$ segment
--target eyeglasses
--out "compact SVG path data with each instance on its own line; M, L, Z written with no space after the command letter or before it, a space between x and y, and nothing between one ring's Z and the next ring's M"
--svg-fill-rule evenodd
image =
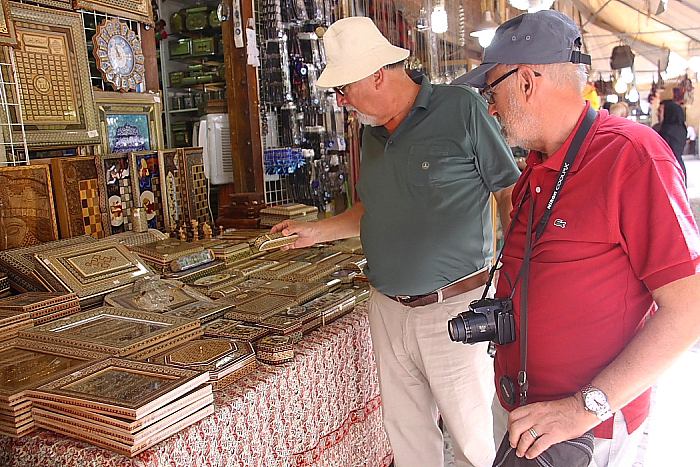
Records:
M494 88L503 81L510 76L517 72L520 68L516 68L509 71L502 75L491 83L488 83L485 87L481 89L480 94L486 101L490 105L494 105ZM535 76L538 77L542 76L539 72L533 71Z
M345 95L344 87L345 88L351 83L346 83L346 84L339 86L333 87L333 90L338 94L344 97Z

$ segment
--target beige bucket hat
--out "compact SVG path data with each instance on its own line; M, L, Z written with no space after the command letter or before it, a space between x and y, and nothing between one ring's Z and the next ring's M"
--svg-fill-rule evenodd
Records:
M383 36L369 17L349 17L334 22L322 36L326 54L327 64L316 83L319 87L328 88L339 86L357 81L369 76L384 66L404 60L409 56L409 50L394 46Z

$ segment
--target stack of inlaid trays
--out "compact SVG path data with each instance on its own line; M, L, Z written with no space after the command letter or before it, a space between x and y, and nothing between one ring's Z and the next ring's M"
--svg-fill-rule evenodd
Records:
M236 286L245 280L245 275L232 269L228 269L218 273L209 275L200 278L188 284L189 285L207 296L214 298L219 298L227 294L215 294L219 290Z
M294 358L293 341L291 337L279 335L271 335L258 340L255 344L256 356L261 362L273 365L286 363L292 361Z
M281 335L290 336L292 343L297 343L302 339L303 331L303 327L301 319L289 316L285 314L278 314L262 320L256 325L262 328L268 329L272 335Z
M68 346L122 357L131 355L137 352L146 352L152 355L171 349L182 343L201 336L202 332L199 321L155 313L105 306L63 318L20 332L20 337L42 342Z
M209 381L215 390L220 390L255 370L257 363L251 343L247 341L220 337L204 337L181 345L176 348L152 357L148 357L145 362L163 364L196 371L208 371L210 376ZM140 360L139 355L135 354L130 359Z
M309 302L304 305L307 311L312 311L321 315L322 320L322 324L326 324L335 319L350 311L354 308L356 301L354 292L350 290L342 290L335 292L330 292Z
M356 304L362 303L368 299L370 294L370 287L368 283L356 283L349 286L345 286L343 290L347 290L351 291L354 295L356 300Z
M217 302L205 302L201 301L182 306L174 310L165 312L164 315L186 318L198 321L203 324L223 317L225 312L233 308L233 304L221 301Z
M233 263L250 257L252 252L248 243L244 242L240 242L224 241L222 240L208 247L213 251L215 259L223 261L227 266Z
M166 272L163 277L180 281L184 283L189 284L198 279L213 274L218 273L226 269L226 265L223 261L215 260L214 261L185 270L176 272Z
M80 369L31 391L32 413L37 426L103 447L127 456L134 456L152 446L213 413L213 395L208 372L193 371L175 367L114 358L110 358Z
M155 229L148 229L147 231L138 233L131 231L118 233L110 236L110 240L119 242L130 248L130 247L150 243L168 238L168 235Z
M178 272L209 263L214 259L212 252L203 248L199 243L191 243L174 238L168 238L163 240L141 245L132 246L130 249L138 255L157 272L161 274L168 272Z
M322 295L329 290L327 284L319 282L293 282L278 280L272 280L258 286L258 289L268 290L270 294L288 297L294 301L298 305L302 304Z
M0 273L0 297L4 297L10 294L10 283L8 277L5 273Z
M270 280L280 279L296 272L308 266L311 266L311 263L294 261L285 261L274 265L271 267L252 272L249 277Z
M18 248L0 252L0 269L7 273L11 288L18 292L39 291L66 291L64 286L50 275L46 277L38 273L37 268L42 269L34 255L39 253L51 251L70 246L90 243L98 241L90 236L81 236L63 240L48 242L23 248Z
M230 269L246 276L247 277L251 276L251 274L270 268L278 264L278 262L274 261L254 259L249 259L232 264L229 268Z
M310 264L301 269L281 277L280 279L297 282L315 282L322 281L331 277L333 273L339 270L339 266L330 261L321 261L323 262Z
M128 250L124 245L108 240L101 240L96 242L66 247L61 249L42 252L35 255L42 269L37 268L37 272L47 279L51 278L61 283L65 290L75 293L79 298L82 308L92 305L101 304L105 295L110 292L126 287L142 277L151 273L138 256Z
M28 328L46 323L59 318L72 315L80 311L78 297L73 293L41 292L30 292L0 299L0 340L16 337L19 331Z
M323 324L323 317L320 311L315 306L308 309L304 306L297 306L276 315L274 316L281 316L301 321L302 330L302 334L305 335L318 328Z
M259 236L269 232L269 229L242 229L230 228L232 229L227 229L217 238L220 240L243 242L249 243Z
M363 254L363 251L361 242L360 237L353 237L338 241L328 248L329 250L338 251L345 253Z
M250 322L258 323L264 319L289 309L296 305L295 301L289 297L277 295L264 294L243 303L237 305L232 309L226 312L224 317L228 319L240 320Z
M204 335L208 337L224 337L251 343L270 334L270 330L256 326L256 325L236 320L222 319L218 319L209 323L204 326Z
M284 220L305 221L312 221L317 220L318 214L318 208L314 206L310 206L296 203L288 203L265 208L260 211L261 217L261 226L266 226L271 227Z
M31 403L28 396L27 391L62 376L75 369L98 360L105 358L104 354L49 344L39 343L22 339L14 339L0 343L0 434L16 437L29 433L34 429L34 422L31 412Z

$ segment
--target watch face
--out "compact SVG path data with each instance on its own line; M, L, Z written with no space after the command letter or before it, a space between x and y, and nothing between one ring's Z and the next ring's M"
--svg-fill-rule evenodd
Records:
M584 401L585 406L589 409L596 412L607 406L607 399L604 393L599 390L594 389L589 391L585 394Z
M131 73L134 67L134 53L132 47L123 36L116 35L111 37L107 46L107 51L108 57L113 69L117 74L124 75Z

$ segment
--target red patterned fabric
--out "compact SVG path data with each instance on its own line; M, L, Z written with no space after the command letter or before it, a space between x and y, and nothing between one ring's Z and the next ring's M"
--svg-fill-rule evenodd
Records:
M86 466L134 467L241 466L247 467L300 466L388 466L391 460L391 450L381 422L379 389L371 343L366 308L360 306L354 312L311 334L295 347L296 356L293 362L280 366L261 365L258 371L215 395L216 410L214 414L131 459L100 448L43 430L18 439L0 438L0 465L53 467Z

